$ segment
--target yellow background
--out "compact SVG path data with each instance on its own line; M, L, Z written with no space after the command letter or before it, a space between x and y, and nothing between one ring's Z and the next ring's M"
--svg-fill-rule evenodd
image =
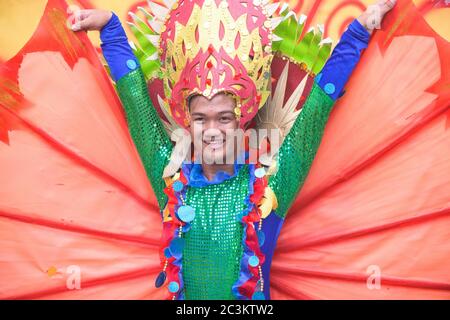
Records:
M0 62L8 59L15 55L32 35L37 25L45 7L47 1L43 0L0 0ZM304 1L292 0L288 2L292 8L301 8L298 10L310 17L312 16L311 25L323 24L329 19L327 36L331 37L334 41L338 39L341 28L349 18L358 16L362 10L361 5L367 6L375 1L373 0L363 0L359 1L343 0L306 0ZM137 5L146 6L146 1L126 0L85 0L67 1L82 7L93 7L112 10L120 17L122 22L126 21L128 11L136 7ZM441 36L450 41L450 7L444 8L434 8L428 11L423 9L426 20ZM98 32L90 32L89 36L95 45L99 46ZM414 0L414 3L420 8L426 7L428 0ZM343 7L332 14L332 12L341 5Z

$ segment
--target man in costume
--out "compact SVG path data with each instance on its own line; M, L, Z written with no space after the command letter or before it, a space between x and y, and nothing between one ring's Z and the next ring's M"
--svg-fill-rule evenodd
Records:
M118 17L108 11L84 10L75 12L73 30L101 30L102 49L125 110L131 135L140 154L160 207L164 227L161 250L162 270L155 282L157 288L167 284L170 299L269 299L270 264L278 235L287 212L306 178L319 145L327 121L335 101L343 94L343 88L360 57L361 51L367 47L371 30L394 5L394 1L381 1L352 22L314 82L301 112L284 138L276 158L269 164L249 161L247 151L242 162L236 153L232 163L223 163L230 151L238 149L226 132L247 128L260 109L264 107L271 95L270 70L274 37L271 19L272 9L265 1L229 1L198 0L173 2L168 10L158 38L165 96L163 103L178 126L189 130L194 144L195 162L183 162L180 169L170 161L175 148L149 96L146 81L138 59L134 55Z

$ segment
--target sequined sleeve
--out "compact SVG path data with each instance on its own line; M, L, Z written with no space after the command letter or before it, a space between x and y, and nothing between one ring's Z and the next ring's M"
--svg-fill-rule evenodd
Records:
M300 113L293 126L280 148L277 159L278 167L278 171L269 179L269 185L277 196L278 206L276 213L281 217L285 217L290 205L294 200L308 173L321 141L322 135L334 102L319 86L315 83Z
M270 177L269 184L277 197L278 203L277 214L284 218L290 206L295 199L307 176L320 144L326 124L336 99L342 95L343 88L360 58L362 50L367 47L370 35L358 21L354 20L344 33L320 74L316 78L310 93L299 115L280 148L277 159L278 169L276 173Z
M146 83L143 73L139 67L124 76L117 81L117 89L125 111L130 133L134 141L159 204L160 208L163 208L167 200L167 196L163 192L165 185L162 175L165 167L169 161L172 148L172 144L168 135L149 97Z

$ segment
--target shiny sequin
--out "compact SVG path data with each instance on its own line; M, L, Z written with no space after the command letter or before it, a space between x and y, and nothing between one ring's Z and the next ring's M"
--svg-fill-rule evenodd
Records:
M137 64L135 60L131 59L128 59L126 63L128 68L131 70L135 70L137 68Z
M336 89L335 90L335 85L332 83L327 83L324 87L324 91L328 94L330 95L334 93Z
M252 299L253 300L265 300L265 298L264 293L260 291L257 291L253 294Z
M250 257L248 262L250 266L255 267L259 265L259 261L258 257L254 255L255 256L252 256Z
M180 220L187 223L192 221L195 217L195 210L192 206L186 205L182 205L184 206L180 206L177 211L177 214Z
M257 178L261 178L265 176L266 173L264 168L257 168L254 173Z
M182 238L174 238L171 242L169 248L171 255L177 258L181 256L182 254L185 243L185 240Z
M180 181L178 180L173 183L173 189L175 192L179 192L184 188L184 184Z
M179 284L177 282L173 281L169 283L168 288L169 292L174 293L178 292L179 288Z
M170 258L172 256L169 248L165 248L164 251L164 255L166 258Z

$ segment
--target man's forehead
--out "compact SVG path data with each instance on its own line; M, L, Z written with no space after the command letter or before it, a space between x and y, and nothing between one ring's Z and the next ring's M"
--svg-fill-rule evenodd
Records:
M199 108L203 108L214 107L218 109L227 108L231 108L235 106L235 99L231 95L224 93L218 93L210 99L206 97L201 95L197 95L193 96L188 99L189 107Z

